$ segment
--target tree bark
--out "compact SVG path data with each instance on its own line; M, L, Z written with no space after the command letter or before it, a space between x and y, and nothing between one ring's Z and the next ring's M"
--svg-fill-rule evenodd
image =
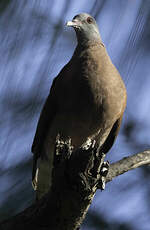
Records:
M150 164L150 150L145 151L125 158L117 162L110 165L110 168L107 175L108 164L104 164L104 159L105 155L102 153L98 153L94 146L94 142L90 145L76 151L77 152L72 151L71 141L66 142L64 143L57 139L54 163L53 176L53 181L52 186L48 194L44 198L39 201L34 203L33 205L14 217L1 223L0 228L2 230L23 230L29 228L39 230L77 230L81 224L84 218L98 188L103 189L104 185L104 179L108 182L117 176L130 170L146 164Z
M121 160L111 164L110 167L108 174L106 178L106 182L108 182L112 180L114 178L128 171L139 167L145 165L150 164L150 150L145 150L145 151L129 156L122 159Z

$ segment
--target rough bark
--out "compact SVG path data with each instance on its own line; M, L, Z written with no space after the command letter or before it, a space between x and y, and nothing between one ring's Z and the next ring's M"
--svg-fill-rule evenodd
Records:
M108 164L104 165L104 154L100 153L98 154L92 142L90 146L75 151L73 153L70 140L65 143L57 140L55 155L53 175L53 183L50 192L41 200L14 217L1 223L0 228L2 230L23 230L29 228L39 230L43 229L48 230L48 229L55 230L77 230L84 218L95 194L98 188L102 189L104 185L104 177L108 183L110 181L116 176L145 164L150 164L150 150L145 151L125 158L115 163L111 164L108 174L107 173Z

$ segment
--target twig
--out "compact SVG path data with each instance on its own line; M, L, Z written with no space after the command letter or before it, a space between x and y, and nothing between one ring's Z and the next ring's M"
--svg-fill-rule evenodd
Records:
M150 150L146 150L146 151L141 152L133 155L131 156L126 157L122 159L121 160L111 164L110 167L108 174L106 178L106 182L108 182L112 180L114 178L130 170L140 167L140 166L150 164Z

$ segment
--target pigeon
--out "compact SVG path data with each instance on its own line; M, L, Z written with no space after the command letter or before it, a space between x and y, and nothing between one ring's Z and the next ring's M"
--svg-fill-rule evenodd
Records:
M82 13L75 16L72 21L68 21L66 25L73 28L76 34L77 40L77 45L73 54L69 62L62 68L57 77L54 78L50 91L40 116L32 146L33 158L33 167L32 180L33 186L36 191L36 196L39 201L50 189L52 184L52 172L54 165L54 159L55 143L58 133L64 141L71 137L71 139L74 150L82 147L90 140L94 140L100 151L106 154L112 146L118 134L126 104L127 95L124 83L118 71L112 62L102 41L96 20L90 15L86 13Z

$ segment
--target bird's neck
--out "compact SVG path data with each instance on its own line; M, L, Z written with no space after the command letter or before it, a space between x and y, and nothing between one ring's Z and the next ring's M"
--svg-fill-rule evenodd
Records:
M93 29L91 33L91 31L75 30L76 32L76 33L78 44L82 44L82 46L83 46L90 42L91 44L91 42L93 43L102 42L101 37L99 33L98 29L94 29L94 31Z
M85 50L93 47L93 48L97 46L100 47L104 48L105 47L103 42L100 40L96 40L98 41L90 41L82 43L81 42L77 44L77 46L75 50L75 54L79 53Z

